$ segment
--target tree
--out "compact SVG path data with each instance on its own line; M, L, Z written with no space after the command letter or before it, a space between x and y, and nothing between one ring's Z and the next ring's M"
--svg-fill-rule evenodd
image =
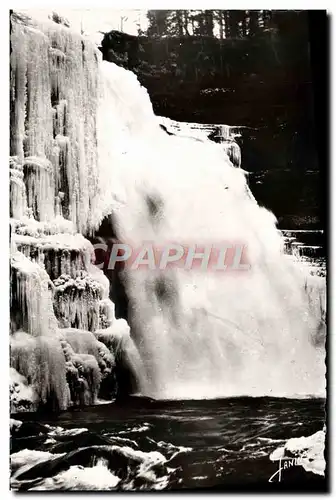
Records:
M147 13L148 22L148 26L147 33L148 37L154 37L158 36L159 37L167 35L168 29L168 17L171 11L167 10L148 10Z
M180 37L193 35L194 36L201 36L214 37L214 32L215 24L219 31L219 37L220 39L253 37L266 32L284 30L289 31L286 13L282 11L256 10L185 10L179 9L177 10L147 10L148 24L147 35L150 37L158 37L167 36ZM273 27L277 24L277 28Z
M184 34L184 26L183 11L181 10L171 10L173 11L169 11L169 15L167 19L167 30L169 35L182 37Z
M183 10L182 13L183 22L183 26L185 34L186 35L190 36L190 35L188 27L189 23L189 12L191 12L187 10Z
M225 33L225 38L230 38L231 36L231 28L230 15L230 11L226 11L228 10L224 11L224 15Z
M183 35L183 24L182 11L180 10L176 10L175 13L175 19L177 30L178 36L182 37Z
M252 37L258 34L260 26L259 25L259 11L254 10L252 11L248 11L249 19L249 36Z
M241 19L241 11L231 10L233 11L230 11L229 23L230 29L230 37L233 38L239 38L240 36L240 28L239 23Z
M195 15L194 13L194 18L198 25L196 29L195 30L195 34L202 36L213 36L213 11L209 10L200 10L198 11L193 11L197 13Z
M213 37L214 21L213 15L213 11L211 10L205 10L204 13L204 33L206 36L210 36Z
M242 36L245 37L248 35L248 12L246 11L244 11L242 17Z
M222 10L218 10L214 11L214 18L218 21L219 29L219 36L221 40L224 38L224 11Z

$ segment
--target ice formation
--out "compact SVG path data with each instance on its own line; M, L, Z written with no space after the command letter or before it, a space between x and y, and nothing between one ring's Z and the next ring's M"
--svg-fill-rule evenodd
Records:
M56 280L61 275L68 275L74 277L80 276L79 271L83 271L87 268L90 261L90 257L93 250L91 245L82 235L78 234L73 235L64 233L66 234L58 234L46 235L40 234L37 238L29 235L14 234L13 239L18 250L24 254L28 258L43 266L52 280Z
M84 271L80 271L74 279L69 275L63 274L54 281L55 290L54 303L55 314L63 328L69 327L73 327L86 330L93 331L97 330L100 325L100 313L101 289L98 283L90 277L90 275Z
M304 273L283 255L283 239L276 229L274 216L256 203L247 186L243 171L232 167L223 154L221 145L168 135L154 124L149 100L144 90L141 95L134 77L108 63L103 63L102 68L108 79L107 88L111 88L110 97L106 106L106 130L118 140L116 147L125 145L118 163L120 168L113 170L116 204L114 208L116 230L120 239L138 246L144 241L154 241L158 244L174 241L192 244L201 242L244 241L249 249L252 271L243 276L188 273L180 270L158 275L151 271L127 273L126 286L130 304L129 311L132 333L145 366L145 383L139 390L146 395L162 398L200 398L248 394L252 395L303 396L310 394L324 394L325 375L323 341L317 349L310 343L320 325L320 315L310 308L308 295L304 287ZM118 113L118 124L115 118L119 103L114 101L115 88L119 97L140 94L131 116L132 102ZM160 201L160 209L155 216L148 210L148 196ZM127 86L133 82L134 90L119 85L127 79ZM140 98L144 107L139 114Z
M22 165L16 162L16 158L10 158L10 216L16 219L20 219L24 215L27 204L26 203L26 189L24 181L24 177Z
M31 385L28 385L26 378L15 370L12 366L10 369L10 412L30 411L34 410L38 401L38 396L35 392ZM11 431L13 430L12 425L12 419L11 422ZM15 424L13 428L16 428Z
M98 79L97 64L98 58L97 49L91 44L65 27L51 22L35 23L23 15L13 13L12 20L11 45L11 115L12 122L11 153L23 167L26 176L27 202L38 220L44 220L54 214L58 200L58 210L73 222L81 232L89 227L92 201L97 192L97 136L96 131Z
M240 162L238 151L224 154L223 145L184 136L174 137L162 130L145 89L141 87L134 74L108 62L103 62L96 47L67 27L50 22L35 22L25 15L13 13L11 30L11 222L13 249L11 260L12 282L12 341L11 364L27 381L43 402L50 399L62 409L75 402L87 404L96 401L103 378L109 375L121 350L136 373L139 393L159 398L201 398L247 394L285 396L325 395L324 339L324 286L312 287L305 285L305 273L283 255L284 242L276 228L274 216L258 205L247 185L244 170L232 166L230 155ZM248 248L252 271L238 278L229 274L189 272L174 270L160 275L151 271L126 272L124 284L129 302L128 321L116 319L109 293L110 282L93 263L93 247L86 238L94 234L105 217L112 214L114 221L114 230L120 240L139 246L146 240L159 244L174 241L184 244L244 241Z
M73 404L95 403L102 380L112 373L114 366L114 355L89 332L111 326L115 314L108 295L108 280L91 263L94 248L81 233L90 232L100 219L93 221L95 199L101 195L98 180L97 119L99 81L97 49L80 35L72 33L69 29L51 22L35 22L25 14L13 13L11 21L11 118L10 200L12 246L11 267L11 367L25 382L15 381L11 395L12 409L22 408L17 395L19 386L21 397L29 390L30 407L36 408L39 404L48 404L54 408L64 409ZM79 337L76 343L70 327L76 327Z
M33 388L38 395L40 402L46 404L51 401L55 404L55 409L66 409L70 402L70 393L67 381L67 376L63 350L58 338L43 336L36 337L23 332L18 331L11 336L10 351L11 349L11 364L17 371L25 376L29 385Z
M23 329L33 336L39 336L44 335L52 337L55 333L57 328L57 324L53 312L51 289L51 281L47 273L39 264L34 262L18 251L13 251L11 258L11 304L10 302L12 331Z

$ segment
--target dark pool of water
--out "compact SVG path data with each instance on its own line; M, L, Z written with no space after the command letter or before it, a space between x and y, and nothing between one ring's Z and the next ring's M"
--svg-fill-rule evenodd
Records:
M281 482L268 483L269 479L276 471L279 464L270 460L269 455L290 438L311 435L322 429L325 422L325 402L321 399L298 400L265 398L237 398L207 401L176 401L158 402L136 397L121 403L114 403L49 415L28 414L14 415L15 419L25 421L18 432L12 435L12 454L24 449L42 450L54 453L66 453L65 458L58 459L63 463L58 468L63 471L71 465L91 466L103 455L107 468L123 479L116 489L151 489L158 482L151 477L149 481L134 471L138 466L130 460L123 471L118 469L119 459L106 458L108 447L114 444L123 454L125 447L148 453L160 451L167 461L164 470L154 466L155 478L166 477L159 489L225 488L238 491L268 488L278 489L287 487L298 490L323 489L327 486L323 476L307 472L300 466L294 467L282 474ZM25 490L41 484L41 477L52 477L60 471L53 466L53 458L45 461L44 465L16 482L13 487ZM66 429L87 428L81 433L72 437L66 434ZM50 439L50 427L44 428L45 424L64 429ZM85 457L75 451L86 447Z

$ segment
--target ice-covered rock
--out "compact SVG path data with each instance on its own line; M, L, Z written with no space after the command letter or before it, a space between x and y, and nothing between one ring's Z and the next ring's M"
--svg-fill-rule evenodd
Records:
M105 344L96 339L96 338L92 332L74 329L62 329L61 332L65 339L71 346L75 353L80 354L86 354L94 356L100 368L100 370L103 376L109 374L115 365L115 360L111 351L107 348Z
M24 216L27 208L26 193L26 187L24 181L24 177L22 165L18 161L17 157L11 157L10 162L10 216L14 218L18 219Z
M11 366L18 372L24 376L34 392L38 397L38 402L44 404L50 404L53 409L66 409L69 405L71 400L69 387L67 381L66 367L64 355L59 339L57 337L39 336L33 336L23 332L19 331L10 336L10 348Z
M105 329L110 327L115 319L115 308L114 304L110 299L106 298L104 299L103 299L99 302L100 326L101 329Z
M57 323L53 311L51 286L52 286L49 276L43 268L37 263L31 260L18 251L15 251L11 256L10 266L11 274L11 292L10 296L11 316L11 325L12 331L22 329L34 336L44 335L51 336L55 335L57 328Z
M97 48L79 35L70 31L66 26L49 21L35 21L26 16L15 13L12 15L11 38L11 87L12 117L11 154L17 157L22 166L26 165L26 172L27 203L37 218L42 219L55 215L56 203L55 195L60 191L64 194L59 207L61 214L72 220L79 230L84 230L90 225L91 209L93 198L98 195L97 170L96 126L98 85L97 63L100 56Z
M31 411L35 409L38 402L38 396L31 385L29 385L26 378L15 370L12 366L10 369L10 381L9 385L10 393L10 411L13 413L23 411ZM19 421L17 420L11 419L11 433L20 427Z
M26 235L13 234L13 240L16 244L17 248L28 258L36 262L44 268L52 280L59 278L63 274L68 274L74 278L79 271L85 270L90 261L93 249L90 244L82 235L78 234L74 235L60 233L62 234L44 235L37 238Z
M65 328L72 327L84 330L94 331L98 329L100 324L100 304L103 294L103 290L99 282L93 280L89 274L84 271L79 271L74 278L67 274L63 274L53 282L55 287L54 292L54 308L60 327Z

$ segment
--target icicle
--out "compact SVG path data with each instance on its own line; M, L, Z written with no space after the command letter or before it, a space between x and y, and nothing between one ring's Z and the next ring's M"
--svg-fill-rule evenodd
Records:
M56 128L55 126L56 132L56 136L62 137L66 137L66 120L67 102L64 98L63 100L62 98L56 107L57 112L56 117L57 117Z
M115 365L114 357L107 347L96 339L91 332L74 329L61 329L63 339L61 342L66 361L71 393L73 402L77 404L91 404L95 403L102 380L110 376Z
M95 335L99 341L103 343L108 347L110 351L116 352L120 351L121 345L126 345L131 341L130 332L130 328L126 320L122 319L115 319L110 327L104 329L100 329L95 332Z
M37 22L19 15L12 15L12 36L11 77L13 92L11 99L11 118L13 126L13 132L11 140L11 153L23 160L24 155L50 159L54 169L54 175L57 185L65 179L65 188L60 189L64 194L63 216L70 217L80 231L84 231L91 225L91 214L90 205L98 190L98 176L96 126L98 87L98 62L100 55L97 48L79 35L74 34L66 27L50 22ZM29 192L36 189L37 179L30 181ZM48 212L47 216L51 218L53 214Z
M10 216L14 218L19 219L24 216L27 207L26 202L26 192L25 185L23 179L24 178L22 166L18 161L18 157L11 157L10 160Z
M109 349L114 355L115 359L129 367L133 370L134 374L137 379L140 387L145 381L143 376L144 372L144 365L136 345L130 335L130 328L127 322L123 319L115 319L110 327L98 330L94 333L95 337Z
M11 322L13 331L23 328L29 333L34 336L38 336L45 335L50 336L55 335L57 328L57 323L53 312L52 299L50 288L51 283L48 275L40 266L27 258L21 253L17 251L11 256L11 281L12 285L11 294Z
M86 272L81 271L74 280L70 275L61 275L58 279L54 281L55 290L54 299L54 309L61 328L72 327L85 330L94 331L99 328L99 322L100 312L99 307L102 294L102 288L100 284L92 279Z
M115 364L113 353L105 346L105 344L97 340L93 333L83 330L69 328L71 329L62 329L61 332L65 339L71 346L75 353L82 354L88 354L94 356L96 359L104 376L110 373Z
M25 136L25 123L26 111L27 93L26 89L27 79L27 39L23 36L23 28L12 18L11 43L12 48L11 55L11 110L11 154L16 155L22 163L24 156L23 144Z
M108 328L112 326L113 322L115 319L115 308L114 304L111 300L106 298L106 299L101 300L99 303L99 328L102 329Z
M56 279L63 274L68 274L72 277L76 277L79 271L83 271L88 268L93 250L91 243L79 234L58 233L47 235L36 231L57 231L57 226L55 220L55 226L49 225L38 226L33 223L31 228L27 225L20 228L16 228L13 237L18 249L27 257L43 266L52 280ZM58 229L60 231L63 219L59 219L60 224ZM67 224L63 229L68 230ZM27 234L18 234L18 232L22 232Z
M37 157L27 157L24 161L24 172L25 182L27 189L27 201L28 207L32 209L35 218L41 221L53 219L55 215L54 208L54 180L51 162L45 159Z

